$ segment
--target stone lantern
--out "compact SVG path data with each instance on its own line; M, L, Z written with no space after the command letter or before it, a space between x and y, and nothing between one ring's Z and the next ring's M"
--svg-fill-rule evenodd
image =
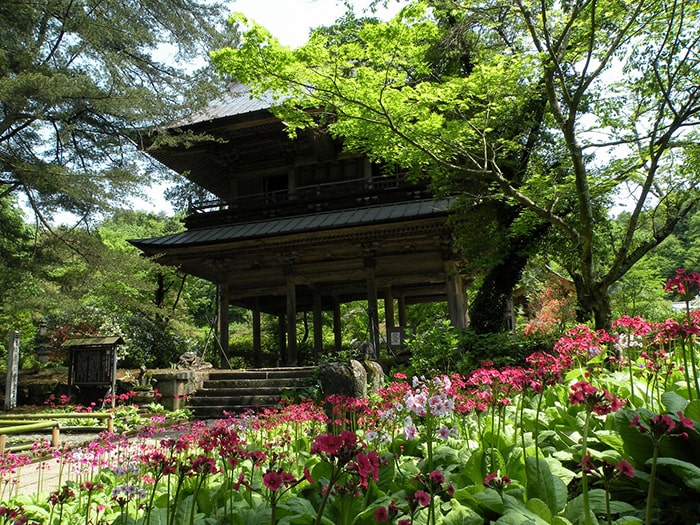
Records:
M39 323L38 331L35 337L35 350L39 363L47 363L49 359L49 351L50 349L48 331L48 324L44 318Z

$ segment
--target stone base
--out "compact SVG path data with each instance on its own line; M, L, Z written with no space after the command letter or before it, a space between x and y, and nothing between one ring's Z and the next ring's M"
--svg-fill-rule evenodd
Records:
M157 401L169 410L176 410L187 407L187 397L192 394L199 388L201 388L204 381L208 379L208 370L201 371L168 369L156 369L150 371L155 384L154 386L162 396Z

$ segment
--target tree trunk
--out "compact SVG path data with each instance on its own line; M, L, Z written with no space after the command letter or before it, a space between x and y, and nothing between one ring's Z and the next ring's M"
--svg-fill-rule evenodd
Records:
M508 303L527 263L529 257L521 255L521 252L512 251L504 257L503 262L491 268L485 277L481 286L475 297L470 309L470 326L478 333L494 333L504 331Z
M573 280L575 285L577 296L577 305L576 309L578 322L583 323L593 320L595 329L610 329L612 322L612 311L610 297L607 287L601 286L598 282L588 286L580 275L574 275Z

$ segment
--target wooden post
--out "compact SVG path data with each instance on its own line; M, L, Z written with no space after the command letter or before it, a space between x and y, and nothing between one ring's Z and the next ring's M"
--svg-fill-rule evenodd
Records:
M342 327L340 307L340 302L337 296L333 296L333 320L334 342L334 349L337 354L342 348Z
M314 286L313 293L313 326L314 348L314 363L318 365L319 357L323 352L323 328L322 305L322 300L320 291L317 286Z
M286 321L284 315L280 314L278 317L278 342L279 350L278 355L277 366L284 365L287 361L287 352L286 329Z
M109 433L113 433L114 431L114 414L110 414L109 418L107 420L107 430Z
M229 304L228 285L225 283L220 283L217 288L217 337L219 345L219 351L221 358L221 367L227 366L231 368L228 360L229 344L229 317L228 312Z
M385 322L388 336L389 330L395 327L395 320L393 295L391 286L386 286L384 293L385 315Z
M60 424L58 421L52 428L52 440L51 444L52 448L56 449L59 447L60 443Z
M254 306L252 310L253 346L254 366L258 368L262 366L261 328L261 317L260 302L258 297L256 297Z
M464 328L468 325L465 292L461 277L458 272L454 261L445 261L445 274L447 293L447 298L449 314L453 327L458 328Z
M9 343L7 355L7 372L6 379L5 402L5 410L11 410L17 407L17 392L19 368L20 338L20 332L16 331L11 331L9 338Z
M365 258L365 264L367 283L368 320L369 324L370 342L373 346L374 351L374 355L378 358L380 354L379 337L378 308L378 297L376 283L376 279L375 264L374 260L370 258Z
M6 445L6 440L7 438L5 434L0 434L0 456L4 454Z
M398 310L399 326L403 328L407 328L407 322L406 303L405 296L402 295L397 298Z
M116 385L117 381L118 359L118 355L117 344L115 343L112 347L112 370L111 393L111 408L115 410L116 402Z
M290 366L296 366L298 358L297 353L297 336L296 331L297 327L296 318L297 311L296 294L296 283L293 275L289 274L287 276L286 294L287 302L287 347L288 351L286 364Z

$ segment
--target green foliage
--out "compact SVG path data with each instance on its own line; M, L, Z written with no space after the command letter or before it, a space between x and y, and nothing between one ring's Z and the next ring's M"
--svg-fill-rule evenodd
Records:
M442 373L449 374L455 370L455 364L459 360L460 350L458 343L458 335L448 320L442 322L420 333L415 334L407 338L406 347L411 354L410 367L413 375L419 376L424 373Z
M465 246L479 246L480 256L475 260L483 271L506 261L518 278L525 259L536 250L559 262L576 284L580 320L592 317L599 328L612 322L609 289L647 253L662 242L697 205L697 131L692 127L700 110L700 94L695 88L699 65L696 56L682 51L698 46L698 5L683 2L670 9L660 3L604 1L584 4L523 2L508 4L493 0L483 3L456 1L447 6L441 1L409 2L393 21L357 20L349 15L333 28L314 32L306 46L293 50L283 46L263 28L237 16L232 19L245 29L242 45L214 52L213 59L221 71L251 85L255 94L273 92L279 105L275 113L288 125L291 137L301 128L319 125L344 141L346 149L364 152L372 159L429 178L439 194L456 195L464 217L488 216L487 222L465 220ZM624 221L612 221L608 210L616 200L625 204L630 212ZM472 232L485 238L485 243L469 243Z
M186 279L175 270L161 267L143 257L126 241L131 238L171 233L182 228L177 219L140 212L122 212L99 224L94 231L61 228L54 230L59 236L40 232L24 250L16 249L15 259L24 256L26 261L17 266L13 282L8 282L0 310L3 321L3 330L20 330L23 366L33 366L34 340L39 319L46 318L53 343L57 348L69 336L118 335L125 338L123 366L137 368L142 364L152 367L167 367L178 361L179 355L198 346L209 330L209 319L213 317L214 290L212 284L190 277ZM7 339L6 331L2 334L3 346Z
M479 334L469 329L459 331L459 346L461 353L457 366L459 372L464 373L479 368L485 362L491 362L497 367L522 364L525 358L532 353L546 347L547 342L536 339L526 339L515 337L509 333Z
M11 0L0 5L0 32L4 35L0 55L0 110L3 124L0 130L0 180L4 193L22 191L42 224L57 211L69 211L83 220L99 211L123 205L144 186L144 167L136 147L142 145L143 129L168 123L197 107L219 91L221 85L206 67L196 71L191 65L215 46L232 42L232 34L220 33L223 10L219 4L194 0L176 0L167 4L156 1L134 3L110 0L94 5L66 0L29 2Z

